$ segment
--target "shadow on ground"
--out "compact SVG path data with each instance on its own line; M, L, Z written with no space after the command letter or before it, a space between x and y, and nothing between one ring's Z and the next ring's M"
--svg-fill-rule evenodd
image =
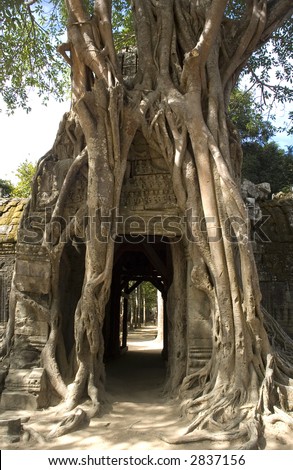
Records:
M153 326L129 332L128 344L129 350L117 359L109 361L106 365L106 387L109 397L109 406L102 416L91 420L89 427L58 438L52 441L38 442L34 441L22 442L8 445L4 443L1 449L50 449L69 450L73 449L120 450L149 450L153 449L162 450L174 449L178 450L229 449L235 449L239 447L240 442L220 442L212 443L208 441L178 445L165 443L161 438L162 435L173 436L182 433L187 423L180 419L180 407L177 401L167 400L162 393L165 379L166 369L161 353L163 344L155 340L156 330ZM56 408L35 412L14 412L13 417L29 416L28 425L44 436L62 419L62 415L56 415ZM274 449L292 449L292 440L285 438L285 430L274 428L268 437L267 448Z

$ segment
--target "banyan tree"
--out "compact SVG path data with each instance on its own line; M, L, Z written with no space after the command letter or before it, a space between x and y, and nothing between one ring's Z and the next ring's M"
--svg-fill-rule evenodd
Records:
M97 413L105 397L104 357L108 330L113 322L109 305L118 271L132 269L133 259L124 253L134 253L138 264L150 263L150 270L142 271L163 293L168 331L165 336L168 371L165 391L180 398L183 412L190 418L190 425L182 439L210 438L218 433L226 440L246 436L248 448L257 448L263 417L292 409L293 350L292 343L261 305L261 295L251 241L251 233L246 208L240 193L241 160L242 154L237 132L228 115L229 97L240 75L254 51L264 45L289 17L293 9L291 0L247 0L238 2L223 0L131 0L130 4L134 25L135 39L128 51L115 42L111 22L112 0L64 0L67 18L67 41L59 46L59 51L71 69L72 102L70 111L63 118L53 147L39 162L30 199L20 226L16 263L10 300L10 316L4 350L11 358L11 369L40 367L44 368L51 393L70 411L86 399L91 401L91 415ZM192 341L195 336L198 316L208 324L210 354L200 367L189 368ZM31 318L42 332L33 347L20 331L22 318Z

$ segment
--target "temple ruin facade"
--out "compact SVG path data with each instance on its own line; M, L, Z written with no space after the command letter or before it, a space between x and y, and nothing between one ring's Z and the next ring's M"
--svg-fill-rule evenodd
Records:
M162 293L164 304L164 344L162 353L166 359L167 369L172 361L185 362L188 374L202 366L211 355L212 341L212 329L207 300L203 292L196 289L190 283L192 265L186 247L186 233L185 220L179 212L168 169L163 158L147 145L139 131L130 150L127 170L122 190L120 208L113 208L116 224L115 249L110 299L106 308L103 330L105 357L116 357L127 347L128 295L140 282L149 281ZM36 183L35 197L29 201L22 199L0 199L0 296L1 332L3 337L9 316L9 297L11 282L16 287L18 294L15 300L15 329L10 357L3 360L1 368L1 409L38 409L54 404L54 395L42 364L42 352L49 336L49 325L46 313L50 307L51 260L46 245L46 225L50 219L60 186L71 163L65 152L58 160L52 151L44 158ZM289 198L277 198L268 200L262 188L249 183L245 185L243 195L248 206L252 225L252 238L259 275L264 305L281 325L289 336L293 337L293 200ZM59 361L58 366L64 378L70 373L72 349L74 345L74 313L81 292L85 267L85 249L84 228L81 223L78 234L64 244L60 265L59 283L62 318ZM66 206L67 215L73 218L85 195L87 181L80 170ZM61 219L56 221L56 230L63 225ZM95 236L103 237L102 231ZM102 225L107 223L106 215ZM35 307L42 305L44 310Z

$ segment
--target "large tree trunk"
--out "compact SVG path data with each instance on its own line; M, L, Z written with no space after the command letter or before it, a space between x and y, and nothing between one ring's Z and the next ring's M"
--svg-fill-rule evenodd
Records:
M184 378L180 391L185 410L193 419L187 431L196 437L196 429L207 429L207 438L211 430L222 429L226 438L238 437L239 422L244 421L250 449L257 446L256 430L260 425L260 416L284 405L291 385L289 357L292 353L292 345L287 348L287 359L272 348L265 328L257 273L251 248L246 210L239 191L241 149L234 130L226 115L230 92L249 56L290 13L290 2L249 1L242 21L224 18L227 1L149 0L132 0L137 41L138 71L131 84L124 83L119 71L111 30L111 0L96 0L93 17L89 16L81 0L66 0L68 12L68 43L59 48L72 68L72 108L58 142L70 134L74 159L60 190L44 240L53 266L51 301L51 333L43 355L45 366L55 388L70 409L76 406L86 390L93 403L93 413L99 408L104 381L102 328L112 275L115 227L111 218L111 209L119 207L120 195L130 146L137 130L141 129L150 148L164 156L172 177L174 191L182 215L186 214L189 234L188 251L193 263L191 282L208 297L213 324L213 351L211 359L204 369ZM86 230L86 267L81 296L75 311L75 341L76 369L74 381L66 386L60 374L56 360L56 351L60 337L58 327L62 312L59 308L58 278L60 259L65 241L78 232L79 221L84 215L88 216ZM63 212L69 192L79 171L84 171L88 182L85 205L78 210L75 226ZM67 218L66 228L59 234L54 228L54 222L61 216ZM204 233L199 222L203 217L207 226ZM173 370L174 377L182 377L182 372ZM37 195L37 182L31 206ZM97 229L104 239L96 237ZM42 162L38 174L42 173Z

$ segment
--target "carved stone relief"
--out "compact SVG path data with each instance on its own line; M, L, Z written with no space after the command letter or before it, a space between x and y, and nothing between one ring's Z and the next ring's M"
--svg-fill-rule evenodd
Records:
M138 134L130 151L126 173L121 196L121 210L126 209L131 212L136 211L156 211L160 210L161 212L177 210L177 201L173 190L172 179L166 163L163 157L154 150L149 148L141 135Z

